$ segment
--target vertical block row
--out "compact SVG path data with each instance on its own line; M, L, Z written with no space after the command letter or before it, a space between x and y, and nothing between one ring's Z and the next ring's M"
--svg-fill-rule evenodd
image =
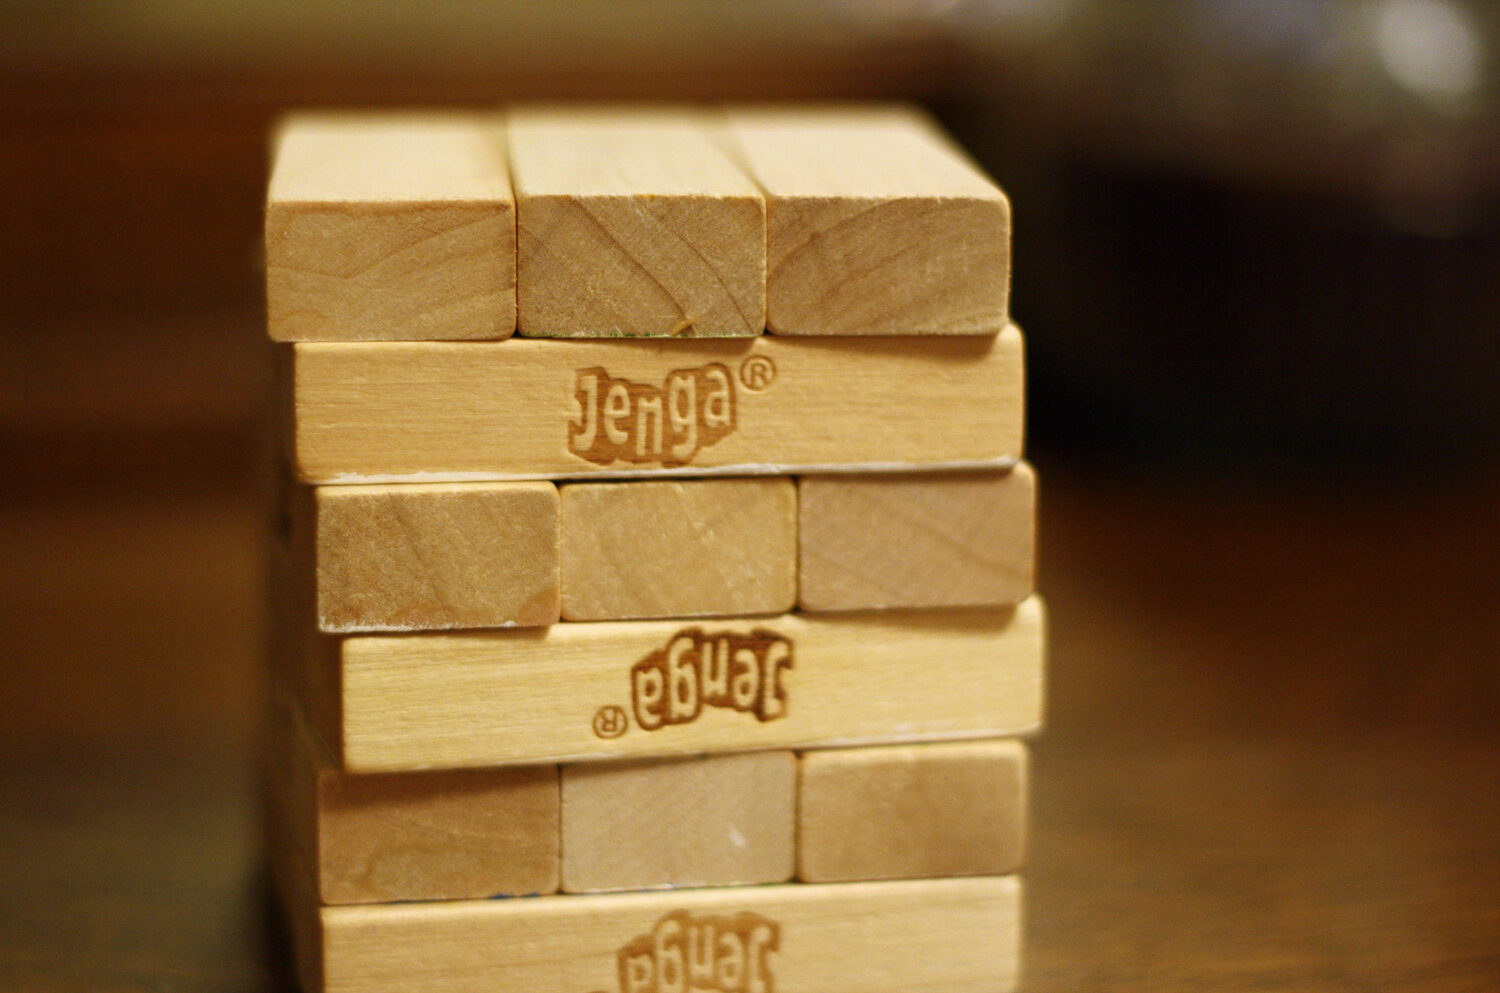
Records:
M570 621L743 616L784 613L796 606L808 612L1014 605L1030 595L1033 584L1035 476L1025 463L1000 473L805 476L796 481L782 477L554 484L550 482L363 485L316 488L313 535L319 629L328 633L527 627Z
M1025 746L1012 739L792 752L771 751L640 761L357 774L336 771L314 736L302 728L280 728L273 742L272 804L293 828L291 842L314 872L318 897L328 905L475 899L492 897L775 884L1008 875L1020 869L1024 850L1027 768Z
M279 135L265 218L270 337L280 341L457 340L527 336L576 337L819 335L995 334L1007 326L1010 220L1006 197L922 115L908 108L733 108L723 111L531 108L490 115L377 114L304 115L287 120Z

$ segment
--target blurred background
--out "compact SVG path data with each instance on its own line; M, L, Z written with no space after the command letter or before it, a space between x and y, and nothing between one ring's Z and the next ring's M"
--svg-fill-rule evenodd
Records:
M904 98L933 109L1011 194L1015 217L1014 314L1029 336L1031 455L1043 478L1041 584L1055 615L1051 727L1037 750L1028 988L1500 988L1500 614L1500 6L1478 0L783 0L592 0L323 4L189 0L13 0L0 6L0 614L6 660L0 705L0 986L27 990L266 989L283 985L257 893L254 748L259 717L260 501L266 369L259 234L269 124L288 107L474 105L533 99Z

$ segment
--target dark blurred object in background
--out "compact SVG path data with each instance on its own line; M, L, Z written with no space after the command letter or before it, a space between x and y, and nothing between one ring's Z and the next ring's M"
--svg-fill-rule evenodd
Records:
M951 16L969 58L954 97L962 133L1004 182L1018 203L1016 314L1030 324L1035 433L1148 451L1159 457L1410 465L1490 456L1500 424L1500 236L1500 108L1495 59L1500 42L1500 5L1456 0L1175 0L1141 5L1082 0L997 0L956 6Z

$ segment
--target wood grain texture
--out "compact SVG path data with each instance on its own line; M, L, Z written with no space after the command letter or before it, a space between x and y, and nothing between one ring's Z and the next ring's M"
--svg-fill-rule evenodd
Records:
M1024 850L1027 790L1027 754L1020 741L1003 740L843 749L804 753L800 758L798 809L798 878L808 882L1010 874L1020 869Z
M1034 597L1017 608L803 615L692 623L655 621L562 624L543 629L343 638L340 678L342 716L332 715L343 769L370 772L432 767L458 767L1008 736L1033 732L1041 722L1044 617L1040 602Z
M544 894L558 890L560 864L559 777L555 765L357 775L335 770L325 749L291 707L283 704L269 734L273 758L270 788L274 816L281 816L302 860L314 868L318 896L324 904L380 903L415 900L444 900Z
M556 891L559 877L558 776L554 765L362 775L343 774L328 768L320 770L318 785L319 824L318 845L322 897L325 903L369 903L429 899L439 900L544 894Z
M1029 596L1034 587L1035 474L1024 462L1008 472L804 476L798 480L799 607L813 611L1014 604Z
M739 479L663 480L571 484L561 487L562 525L561 553L562 617L571 621L769 614L790 611L797 598L797 496L794 482L786 478L743 478Z
M515 215L499 115L344 114L296 116L280 129L266 206L265 228L267 319L271 338L282 341L331 341L485 339L509 337L515 329Z
M569 765L562 768L562 889L570 893L787 882L793 875L797 762L791 751L769 751L675 759Z
M542 482L508 482L318 487L316 493L318 627L331 633L546 625L559 618L559 497L555 485Z
M928 118L913 109L894 107L834 108L730 109L728 126L742 158L767 195L767 324L777 334L852 335L992 334L1006 327L1010 276L1010 218L1007 198Z
M765 327L765 205L758 189L726 153L721 128L704 115L681 109L517 108L509 116L509 138L517 202L517 268L518 330L521 335L552 337L671 336L700 337L760 335Z
M1019 967L1021 885L1013 876L996 878L755 887L487 901L324 908L321 912L325 993L488 993L500 989L545 993L659 993L663 990L800 993L1004 993L1015 988ZM707 940L712 926L712 968L695 971L692 939Z
M674 340L336 343L295 345L292 358L292 459L302 479L319 483L570 477L618 474L771 472L822 467L921 468L1004 465L1021 454L1023 419L1022 334L1013 327L996 337L959 338Z

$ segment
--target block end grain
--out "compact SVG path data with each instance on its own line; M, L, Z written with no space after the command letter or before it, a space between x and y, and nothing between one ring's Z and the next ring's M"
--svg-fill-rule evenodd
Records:
M1035 475L1026 463L1003 472L806 476L799 478L799 607L809 611L885 609L911 607L1002 606L1019 603L1031 594L1034 585Z
M605 112L598 109L537 108L514 111L509 132L517 195L519 333L531 337L736 337L761 335L765 325L766 228L764 199L722 147L717 127L702 115L667 109Z
M1027 785L1027 753L1021 742L1007 740L892 746L811 752L800 757L798 876L805 882L840 882L876 879L1003 875L1019 870L1024 850Z
M318 779L319 859L321 898L328 904L377 903L412 900L444 900L549 894L558 890L560 866L558 769L553 765L361 775L324 770Z
M317 491L317 562L319 629L335 633L538 626L557 622L560 608L558 572L559 498L554 484L521 482L320 487Z
M790 610L796 598L796 496L793 482L783 477L568 484L562 487L562 617L573 621L775 614Z
M515 214L498 119L413 114L391 115L305 116L289 120L281 129L266 206L265 234L268 331L278 341L349 341L491 339L510 337L515 327Z
M923 115L908 109L879 109L857 112L806 108L730 110L729 132L750 173L762 185L767 201L767 326L772 333L794 335L970 335L998 333L1007 325L1010 272L1010 208L1006 196Z
M793 875L796 761L791 751L771 751L636 762L620 762L566 766L562 776L563 890L572 893L688 887L769 884L788 881Z

